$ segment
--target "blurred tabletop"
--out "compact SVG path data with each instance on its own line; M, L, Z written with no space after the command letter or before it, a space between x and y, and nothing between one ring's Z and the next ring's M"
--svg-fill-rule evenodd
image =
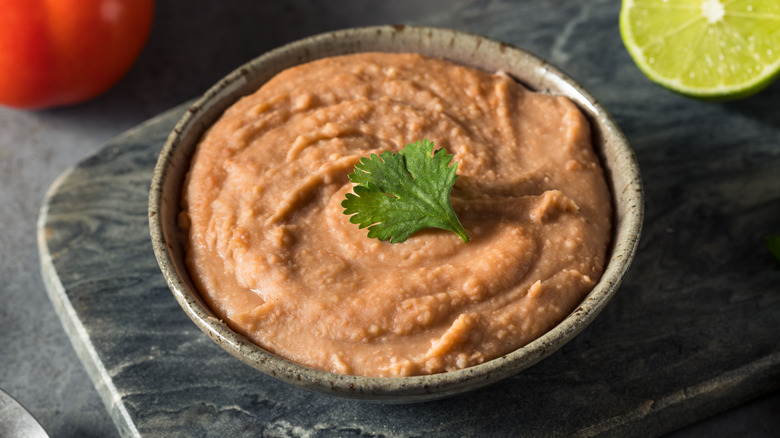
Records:
M780 83L739 104L693 102L653 85L634 67L621 43L618 28L619 1L541 1L514 2L507 0L397 0L384 2L363 0L217 1L170 0L158 2L153 29L143 53L122 81L104 95L81 105L43 111L24 111L0 108L0 223L4 227L0 240L0 387L22 403L53 437L109 437L119 435L60 324L42 283L36 240L36 221L46 191L59 175L117 135L158 114L195 97L234 68L268 50L294 40L325 31L354 26L402 23L440 26L476 32L514 44L547 59L581 83L606 105L637 149L653 147L640 128L643 114L664 111L653 104L692 109L728 105L729 110L753 116L756 122L780 127ZM780 395L776 392L672 433L676 437L765 437L776 436L780 427ZM610 105L619 99L622 87L639 87L648 95L660 96L646 107ZM576 35L596 15L611 24L598 30L597 47L583 47ZM607 76L593 74L606 70L596 64L606 62L619 66ZM669 126L668 136L685 136L681 126ZM655 180L645 177L644 185L651 191ZM534 23L535 32L524 32L527 23ZM647 156L638 151L640 169ZM694 159L692 154L681 154L679 159ZM780 216L775 232L780 234ZM729 147L741 147L736 140Z

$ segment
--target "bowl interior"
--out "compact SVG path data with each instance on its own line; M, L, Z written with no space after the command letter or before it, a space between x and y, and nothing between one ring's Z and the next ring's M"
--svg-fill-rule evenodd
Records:
M636 160L624 136L606 110L585 90L562 72L536 56L506 44L476 35L447 29L405 26L381 26L343 30L315 36L289 44L269 52L240 67L211 88L188 110L170 135L161 153L154 171L149 204L150 228L154 250L164 276L177 301L197 326L224 349L250 366L291 384L325 393L366 400L390 402L411 402L446 397L500 380L534 364L559 348L591 322L616 291L636 251L643 217L643 192ZM177 226L182 184L197 144L205 130L237 99L254 91L280 71L298 64L325 57L367 51L392 52L414 52L447 60L488 71L505 71L532 90L566 96L576 103L591 123L594 145L604 167L614 203L613 240L606 268L602 278L577 309L553 329L525 347L483 364L457 371L425 376L393 378L377 378L339 375L306 368L269 353L231 330L215 316L202 300L184 264L183 238Z

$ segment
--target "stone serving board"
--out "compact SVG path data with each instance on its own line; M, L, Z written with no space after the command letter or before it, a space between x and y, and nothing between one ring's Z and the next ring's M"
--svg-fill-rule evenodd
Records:
M39 220L39 240L43 278L51 300L72 343L122 436L294 436L298 437L547 436L647 436L665 433L746 401L780 386L780 272L756 233L780 223L779 154L769 141L749 150L723 149L717 157L683 161L669 149L638 154L646 180L649 207L642 242L634 264L617 295L592 325L568 345L534 367L490 387L450 399L413 405L384 405L342 400L287 386L252 369L227 354L200 332L177 305L156 264L148 233L147 198L154 163L169 132L188 106L184 104L118 137L59 178L47 195Z

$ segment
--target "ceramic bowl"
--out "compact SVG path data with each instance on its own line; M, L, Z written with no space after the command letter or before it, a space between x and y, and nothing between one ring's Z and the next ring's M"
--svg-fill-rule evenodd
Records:
M557 350L576 335L595 318L615 293L636 251L643 217L643 193L637 163L625 137L606 110L582 87L566 75L540 58L507 44L476 35L447 29L409 26L381 26L341 30L307 38L268 52L237 69L208 90L185 114L171 133L159 157L151 185L149 206L150 228L154 251L163 274L173 294L185 312L199 328L224 349L253 368L295 386L342 397L382 402L411 402L437 399L475 389L503 379L531 366ZM605 168L614 203L614 237L603 277L575 311L550 331L522 348L482 364L461 370L426 376L387 378L376 378L341 375L310 369L279 357L252 343L229 328L204 304L185 267L182 240L177 225L182 184L198 141L206 129L233 103L241 97L254 91L278 72L295 65L324 57L367 51L394 52L413 52L445 59L491 72L504 70L534 91L566 96L576 103L591 122L595 146Z

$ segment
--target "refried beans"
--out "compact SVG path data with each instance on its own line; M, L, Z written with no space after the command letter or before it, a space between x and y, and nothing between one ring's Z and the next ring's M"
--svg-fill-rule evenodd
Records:
M228 109L202 137L184 185L180 226L188 237L187 266L204 300L230 327L271 352L306 366L336 373L371 376L405 376L445 372L476 365L508 353L544 334L572 312L601 277L611 236L611 199L599 161L593 150L589 123L569 99L529 91L506 74L494 74L415 54L363 53L322 59L285 70ZM402 149L406 144L427 138L455 156L459 177L452 191L452 206L472 239L467 245L453 232L432 229L419 232L404 242L394 244L370 238L344 214L341 202L352 188L348 176L361 157Z

